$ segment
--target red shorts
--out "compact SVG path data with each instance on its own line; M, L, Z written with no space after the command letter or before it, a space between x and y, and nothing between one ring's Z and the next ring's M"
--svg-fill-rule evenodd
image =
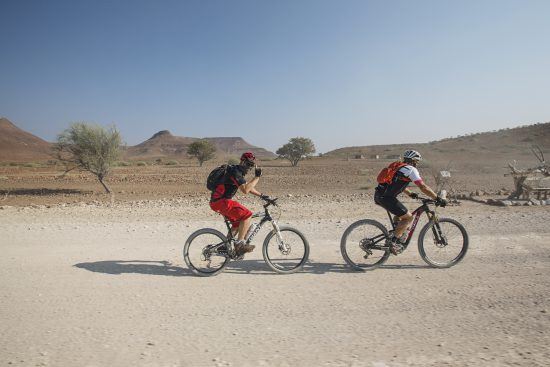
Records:
M210 204L211 209L218 213L222 215L231 221L233 229L234 228L238 227L241 221L245 220L251 217L253 213L248 209L239 203L233 200L227 199L222 199L211 203Z

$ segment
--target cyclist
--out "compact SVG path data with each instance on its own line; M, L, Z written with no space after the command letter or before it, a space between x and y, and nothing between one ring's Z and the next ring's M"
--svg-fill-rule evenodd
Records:
M396 197L403 192L413 199L417 199L419 195L406 188L410 182L414 182L421 191L429 197L435 200L437 205L446 206L446 201L438 196L430 187L426 185L421 177L417 168L418 162L422 160L420 153L414 150L408 150L403 153L403 162L395 162L391 164L387 171L390 176L376 187L374 199L375 203L392 213L397 219L398 223L389 244L391 253L397 255L402 246L402 242L401 237L414 217L408 210Z
M250 226L250 219L253 213L241 204L232 199L238 190L246 194L250 193L259 197L265 200L270 200L269 196L261 194L255 188L263 171L255 165L256 157L252 152L244 152L241 157L240 164L229 166L227 172L216 186L214 191L212 191L210 205L211 209L227 218L232 222L233 234L238 233L235 248L237 254L241 255L253 251L254 245L245 244L245 237ZM255 169L255 177L247 183L244 177L253 166Z

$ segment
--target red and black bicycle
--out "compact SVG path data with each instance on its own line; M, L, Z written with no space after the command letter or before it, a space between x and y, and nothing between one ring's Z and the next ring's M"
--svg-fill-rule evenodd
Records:
M421 215L425 212L429 221L420 231L418 239L418 250L423 260L432 267L441 268L447 268L455 265L463 259L468 249L468 235L463 225L453 219L447 218L439 218L436 213L429 205L437 203L433 200L425 198L418 198L422 201L422 205L413 211L413 221L406 235L406 241L402 244L399 252L403 252L409 245ZM343 234L341 241L341 253L346 262L354 269L360 271L377 268L386 262L390 254L389 243L397 224L392 218L388 211L388 215L393 229L388 230L384 225L375 220L367 219L358 221L350 225Z

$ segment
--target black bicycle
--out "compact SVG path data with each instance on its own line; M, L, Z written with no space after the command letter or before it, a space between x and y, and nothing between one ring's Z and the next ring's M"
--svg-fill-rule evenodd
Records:
M418 250L423 260L432 267L441 268L447 268L455 265L463 259L466 254L469 242L468 235L463 225L453 219L447 218L439 218L434 210L429 207L430 203L437 205L436 201L425 198L418 198L422 201L422 205L413 211L413 221L409 230L405 234L406 241L398 248L398 253L403 252L409 245L421 215L425 212L429 221L420 231L418 239ZM393 229L388 230L384 225L377 221L369 219L360 220L350 225L343 234L341 241L341 253L346 262L355 270L364 270L377 268L386 262L390 254L390 241L397 224L388 211L388 215Z
M286 274L295 272L301 269L309 257L309 245L307 239L301 232L294 228L286 226L279 226L268 208L272 206L277 207L277 199L263 199L267 202L263 205L264 211L253 214L252 218L261 218L258 224L252 224L250 231L246 240L246 244L250 244L253 239L265 223L271 222L273 230L269 232L263 243L263 257L268 266L276 272ZM219 274L228 264L230 260L241 260L245 256L237 254L234 248L235 239L232 229L232 222L224 217L228 232L227 237L219 231L211 228L205 228L198 230L190 235L185 244L183 252L185 262L195 274L203 276L210 276Z

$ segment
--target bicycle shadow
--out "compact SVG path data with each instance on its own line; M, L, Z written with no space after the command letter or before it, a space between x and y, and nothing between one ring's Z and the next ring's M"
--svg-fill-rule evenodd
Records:
M109 260L105 261L102 261L79 263L72 266L94 272L114 275L127 274L143 274L150 275L173 276L190 276L194 275L189 269L173 266L167 261L155 261L133 260Z
M107 260L102 261L79 263L72 266L93 272L113 275L130 274L137 274L182 277L183 276L196 276L191 270L173 265L168 261L126 260ZM241 260L239 261L231 261L223 272L231 274L278 275L262 260ZM308 261L297 274L314 274L319 275L329 273L361 273L342 263L328 263L312 261ZM378 269L434 269L427 265L383 265Z
M385 264L380 266L379 269L437 269L426 264L419 265L409 264L394 264L396 265L388 264L390 265Z
M262 260L241 260L239 261L231 262L224 271L228 273L239 274L270 275L278 275ZM337 273L354 273L353 269L343 264L333 263L327 263L312 261L311 260L304 264L303 268L295 274L314 274Z

